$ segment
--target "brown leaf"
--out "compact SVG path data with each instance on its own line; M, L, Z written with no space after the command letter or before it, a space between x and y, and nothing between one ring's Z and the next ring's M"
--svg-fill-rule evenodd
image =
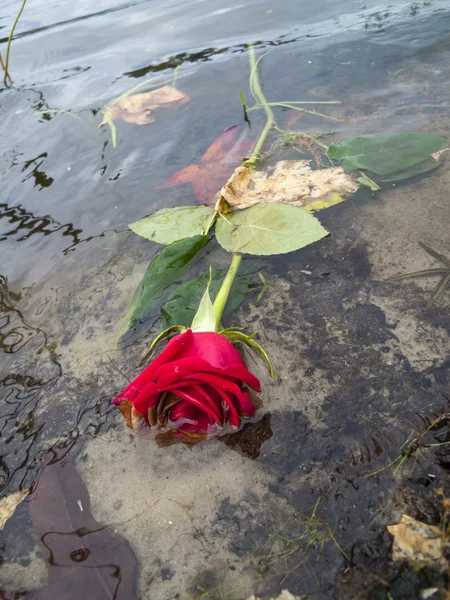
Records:
M392 552L392 557L394 561L398 561L406 559L415 564L423 565L430 564L436 564L436 561L446 561L443 557L444 543L442 533L438 527L423 523L403 513L399 524L387 527L388 530L394 537Z
M299 161L280 161L273 167L266 172L244 167L238 167L219 193L224 201L230 206L237 209L243 209L259 203L275 202L289 204L307 209L311 211L326 208L341 201L355 192L359 187L352 176L345 173L342 167L334 167L323 169L311 170L308 159Z
M148 115L155 109L159 107L168 107L187 103L191 99L186 94L171 86L166 85L153 91L127 96L111 106L106 110L106 114L113 120L121 119L126 122L142 125L151 123L155 120ZM99 127L107 123L106 117L104 118Z
M191 183L198 200L204 204L214 203L217 192L232 174L234 169L250 151L255 143L249 139L237 140L239 126L232 126L219 135L205 152L197 164L192 164L177 172L155 189L157 189Z
M6 522L13 514L16 508L25 498L29 491L22 490L15 493L13 493L5 497L0 500L0 530L3 529Z

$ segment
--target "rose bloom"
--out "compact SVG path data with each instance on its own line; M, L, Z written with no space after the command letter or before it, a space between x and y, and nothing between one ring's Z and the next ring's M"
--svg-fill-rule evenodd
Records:
M260 392L260 382L248 369L236 348L222 335L212 332L194 332L189 329L170 340L163 352L113 401L118 406L130 427L139 430L144 423L155 433L193 443L211 435L238 429L241 424L241 418L254 416L255 408L244 386Z

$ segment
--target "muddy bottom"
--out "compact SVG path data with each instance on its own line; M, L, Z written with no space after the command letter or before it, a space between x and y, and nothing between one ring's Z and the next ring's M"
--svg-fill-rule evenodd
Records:
M13 319L23 319L23 331L31 330L38 349L35 354L21 351L30 376L15 383L18 395L30 394L29 416L12 423L25 442L35 435L36 462L31 462L27 477L31 482L41 467L43 452L54 430L54 442L65 445L89 493L93 518L129 543L139 568L123 565L140 598L223 598L272 597L284 589L304 598L364 597L422 598L423 589L446 587L445 575L434 568L415 569L389 561L391 538L384 526L399 521L399 495L414 496L398 483L414 476L418 481L407 484L429 496L433 459L425 447L399 465L402 448L427 428L433 417L448 409L449 345L448 293L434 308L424 310L434 282L425 279L393 283L385 280L395 273L429 267L434 262L417 243L423 241L447 254L447 227L438 209L442 201L434 186L447 186L448 172L441 170L434 179L424 178L364 201L354 200L322 214L333 236L303 251L300 265L289 256L272 260L265 274L271 285L258 305L253 291L232 321L251 331L256 329L276 368L276 379L272 382L263 365L249 354L249 365L263 381L262 408L240 434L199 444L191 449L185 446L161 448L130 433L109 401L136 373L135 366L149 341L147 335L119 351L116 344L118 324L102 322L102 305L94 301L84 308L86 319L81 331L54 302L41 311L53 334L49 340L14 309L15 295L4 293ZM2 531L4 559L0 580L4 589L49 589L45 553L24 501ZM125 283L136 277L128 259L118 257L109 264L113 277L75 280L72 310L87 297L104 297L120 306L127 296ZM47 402L33 405L33 388L48 388ZM416 212L423 214L424 230L409 234ZM71 433L60 436L57 425L64 414ZM63 336L71 343L56 349L50 342ZM438 507L431 523L442 524L442 512ZM436 482L444 477L441 467L435 469ZM102 332L100 340L94 335L94 322ZM404 511L416 514L407 501ZM425 507L421 520L431 519ZM67 375L57 378L58 367ZM24 458L17 452L17 466ZM42 363L29 361L35 355Z

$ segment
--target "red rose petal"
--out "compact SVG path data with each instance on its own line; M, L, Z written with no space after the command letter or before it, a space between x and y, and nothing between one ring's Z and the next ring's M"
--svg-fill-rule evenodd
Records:
M175 359L177 355L188 342L192 335L192 330L187 330L186 332L178 335L171 339L164 350L160 354L150 365L143 370L140 374L122 393L117 396L113 402L117 405L122 399L126 399L132 401L135 399L140 389L146 384L152 381L154 372L162 365L170 362Z
M225 369L225 373L235 378L244 383L257 392L261 392L261 385L259 379L255 376L243 365L230 365Z
M244 364L242 357L234 346L224 337L218 333L210 332L192 332L192 335L180 351L177 358L195 358L202 359L212 366L224 369L233 364Z
M178 390L175 394L179 397L190 403L203 411L214 421L220 421L220 416L215 409L211 408L210 404L206 402L204 398L192 387L182 390Z
M249 396L248 392L242 391L240 396L237 399L237 409L240 415L240 416L244 416L249 417L254 415L256 411L255 407Z

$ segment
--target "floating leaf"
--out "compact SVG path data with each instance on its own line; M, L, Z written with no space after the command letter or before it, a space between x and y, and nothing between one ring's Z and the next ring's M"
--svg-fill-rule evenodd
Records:
M155 109L162 106L166 107L184 104L190 100L188 96L179 90L171 86L166 85L162 87L148 92L126 96L106 108L104 112L104 118L99 127L109 122L109 119L113 121L119 119L129 123L139 124L140 125L152 123L155 120L148 115Z
M244 209L259 203L283 203L305 208L307 210L319 210L338 203L355 192L359 188L353 177L345 173L343 167L334 167L323 169L311 170L309 160L293 161L280 161L267 172L257 170L243 166L237 168L226 184L222 188L219 193L222 199L230 206L237 209Z
M151 215L130 224L129 227L133 232L145 238L161 244L169 244L182 239L199 235L204 233L213 214L213 209L203 206L186 206L159 210Z
M284 204L262 204L253 205L248 209L222 215L217 220L215 230L217 239L224 249L232 253L239 252L257 255L283 254L296 250L313 243L328 235L318 219L304 209Z
M195 315L193 319L191 327L193 331L200 332L215 332L216 316L214 306L213 306L209 292L212 278L212 268L210 268L209 280Z
M398 181L422 174L438 168L442 163L449 149L446 149L442 152L438 152L431 156L427 159L408 168L379 178L384 182ZM433 157L437 155L437 159Z
M402 179L434 168L439 164L431 155L441 151L446 144L446 139L442 136L430 133L408 133L394 134L385 133L360 136L350 140L346 140L337 145L330 146L327 154L330 159L342 161L345 168L352 170L365 169L374 172L383 178L388 177L393 181L395 173L395 179ZM419 170L412 168L418 164L422 165Z
M12 516L15 511L16 507L23 501L28 493L28 491L21 490L0 499L0 530L3 528L7 520Z
M209 274L205 273L177 287L168 298L161 310L166 326L179 325L187 327L191 326L196 311L209 278ZM225 310L225 314L234 312L240 305L248 292L250 282L261 267L260 261L248 261L242 262L232 286ZM227 272L227 268L213 269L210 291L211 299L214 300Z
M191 183L198 200L205 204L212 204L217 192L230 176L235 168L253 147L253 141L249 139L237 140L238 126L232 126L219 135L202 156L199 162L182 169L156 188L157 189Z
M142 319L147 316L154 307L156 302L162 298L167 289L177 281L182 275L188 271L200 251L208 242L208 236L195 236L175 242L165 247L150 263L145 274L134 295L126 319L128 329L133 327Z

